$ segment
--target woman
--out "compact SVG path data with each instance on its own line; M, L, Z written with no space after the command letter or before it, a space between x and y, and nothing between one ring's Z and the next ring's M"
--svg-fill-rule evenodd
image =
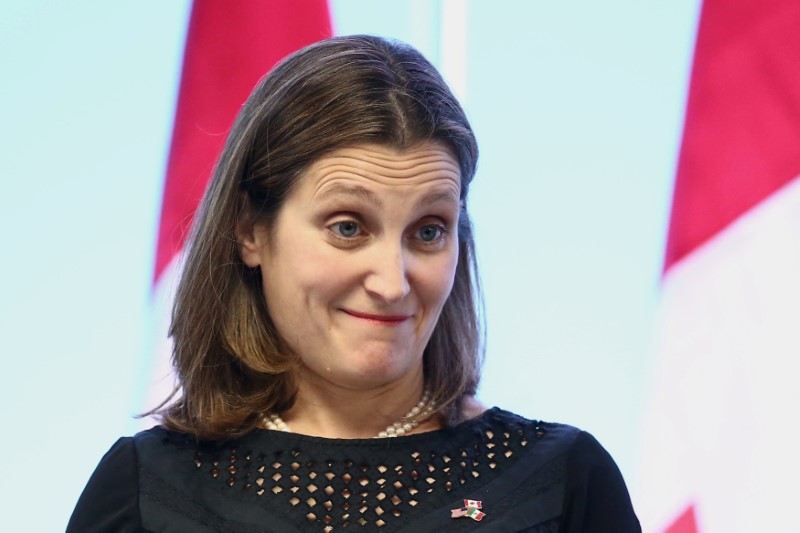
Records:
M346 527L358 530L457 531L479 527L486 531L639 531L625 485L612 459L591 436L568 426L530 421L496 408L487 410L474 399L480 373L479 297L471 226L465 203L479 154L474 135L460 106L435 69L412 47L371 36L332 38L301 50L278 65L255 89L237 119L197 216L173 312L174 364L181 386L158 412L163 425L117 442L102 460L79 501L68 528L72 531L331 531Z

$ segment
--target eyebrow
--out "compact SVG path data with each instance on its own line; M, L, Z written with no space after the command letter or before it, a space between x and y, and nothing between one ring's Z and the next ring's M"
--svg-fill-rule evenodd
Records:
M453 191L438 191L430 195L425 197L422 201L423 205L427 206L441 201L447 202L451 202L457 204L461 203L459 197L452 192Z
M357 198L365 201L379 208L383 206L382 202L378 196L364 187L357 185L353 185L337 184L330 187L318 195L317 200L326 200L332 197L343 195ZM437 191L423 198L420 204L427 206L443 201L448 202L459 203L460 199L451 190L443 191Z

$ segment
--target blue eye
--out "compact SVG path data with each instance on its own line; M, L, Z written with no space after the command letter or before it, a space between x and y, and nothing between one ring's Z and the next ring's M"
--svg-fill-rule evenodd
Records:
M359 232L359 226L357 222L353 221L343 221L334 224L330 227L334 230L333 231L342 237L349 238L355 237Z
M418 235L419 239L426 243L433 242L441 238L444 231L443 228L437 225L431 225L426 225L422 227L418 231Z

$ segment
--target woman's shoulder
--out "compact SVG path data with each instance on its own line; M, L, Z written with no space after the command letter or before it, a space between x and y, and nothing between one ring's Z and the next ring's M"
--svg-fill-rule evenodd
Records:
M569 447L582 434L590 435L577 427L563 423L546 421L539 419L532 419L498 407L493 407L485 410L481 415L470 420L477 426L489 431L494 429L518 435L532 435L539 440L547 437L546 442L550 442L560 447Z
M76 505L67 527L67 532L107 531L114 530L122 531L135 530L140 524L138 505L139 500L138 463L133 437L124 437L117 440L102 458L91 476Z
M487 411L484 417L487 422L503 429L503 437L512 441L515 432L523 428L526 435L532 431L536 438L536 444L524 458L517 462L510 475L528 476L523 484L533 490L524 491L530 496L548 493L560 495L550 503L560 509L560 526L569 531L598 531L637 532L641 530L633 509L625 482L613 458L591 433L567 424L530 419L496 407Z
M547 437L544 441L555 447L573 454L582 462L592 463L592 461L610 459L610 455L593 435L587 431L569 424L538 419L532 419L498 407L491 407L474 420L480 420L483 425L489 428L493 427L515 431L521 434L532 431L535 436L540 439Z
M564 456L567 461L569 478L578 479L596 478L611 479L622 482L621 474L612 456L592 434L580 428L568 424L531 419L496 407L486 411L482 417L488 426L502 428L505 438L511 438L515 432L522 435L532 432L537 439L537 449L539 453L551 456Z

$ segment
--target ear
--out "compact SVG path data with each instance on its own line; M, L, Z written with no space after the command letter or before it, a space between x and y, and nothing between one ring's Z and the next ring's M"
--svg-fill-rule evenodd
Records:
M240 217L236 224L235 231L240 256L244 264L252 269L261 266L263 249L266 244L266 238L267 230L262 225L254 223L245 200L245 206L240 213Z

